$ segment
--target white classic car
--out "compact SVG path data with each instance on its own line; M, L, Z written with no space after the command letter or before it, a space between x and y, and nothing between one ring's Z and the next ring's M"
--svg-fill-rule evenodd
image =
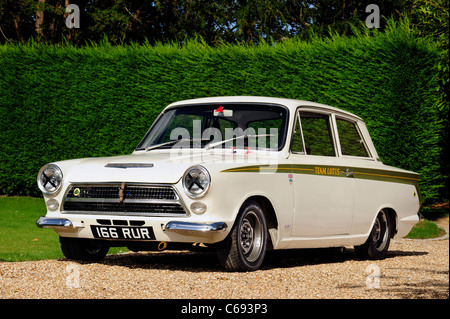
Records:
M71 260L100 261L112 246L124 246L136 251L188 248L193 245L214 247L224 269L234 271L250 271L260 268L267 249L287 249L354 246L357 253L364 258L381 259L385 257L391 238L405 236L418 220L420 197L417 173L384 165L380 160L364 122L358 116L333 107L306 101L260 97L215 97L176 102L166 107L131 155L113 157L76 159L47 164L38 172L37 181L46 202L47 214L36 221L38 227L53 228L59 235L62 252Z

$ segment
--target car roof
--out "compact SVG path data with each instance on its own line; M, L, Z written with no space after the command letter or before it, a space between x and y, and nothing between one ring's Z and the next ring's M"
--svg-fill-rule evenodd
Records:
M167 106L166 109L173 108L181 106L205 104L236 103L274 104L282 105L288 108L290 112L294 112L300 106L307 108L320 109L349 116L362 121L362 119L356 115L338 108L323 104L309 101L292 99L271 97L255 96L224 96L220 97L211 97L192 99L175 102Z

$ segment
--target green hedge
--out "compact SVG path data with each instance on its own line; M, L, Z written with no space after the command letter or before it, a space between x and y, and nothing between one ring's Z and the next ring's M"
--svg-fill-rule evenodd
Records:
M1 131L0 194L39 195L35 178L40 167L48 162L81 157L118 155L131 153L162 108L174 101L197 97L231 95L259 95L303 99L331 105L359 114L366 122L383 163L419 172L422 176L421 183L422 192L427 201L438 201L445 177L438 164L442 151L439 146L442 126L438 117L438 82L436 76L439 53L432 43L411 35L407 25L389 26L384 33L357 34L350 38L334 36L330 39L316 39L308 43L291 39L281 43L263 43L257 46L227 45L212 48L199 41L186 42L183 47L175 45L130 45L126 46L92 45L85 47L39 45L33 44L0 46L0 119Z

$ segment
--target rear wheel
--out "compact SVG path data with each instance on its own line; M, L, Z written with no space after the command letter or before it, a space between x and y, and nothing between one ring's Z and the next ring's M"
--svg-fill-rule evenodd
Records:
M103 259L106 255L109 249L109 247L88 239L73 238L63 237L59 237L60 241L61 249L65 257L69 259L84 261L99 261Z
M368 238L364 244L360 246L356 246L355 250L360 257L364 259L371 259L375 260L384 259L386 255L387 251L389 247L392 230L392 226L390 219L389 214L382 209L378 214L371 232Z
M267 228L264 214L258 203L251 201L244 205L239 214L233 229L227 238L222 242L218 244L217 251L219 259L224 268L230 271L252 271L258 269L261 265L265 256L267 241Z

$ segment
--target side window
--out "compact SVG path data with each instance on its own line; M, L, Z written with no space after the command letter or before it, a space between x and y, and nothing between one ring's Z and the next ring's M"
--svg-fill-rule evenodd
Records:
M332 130L329 116L324 114L319 114L307 112L300 112L301 125L302 129L306 153L310 155L329 156L336 156L333 140Z
M291 151L295 153L304 153L304 148L303 144L301 131L299 119L301 118L297 117L295 124L292 140L291 147Z
M365 145L364 141L357 128L355 123L342 119L336 118L336 120L339 137L341 147L342 155L354 156L365 157L369 157L369 154Z

